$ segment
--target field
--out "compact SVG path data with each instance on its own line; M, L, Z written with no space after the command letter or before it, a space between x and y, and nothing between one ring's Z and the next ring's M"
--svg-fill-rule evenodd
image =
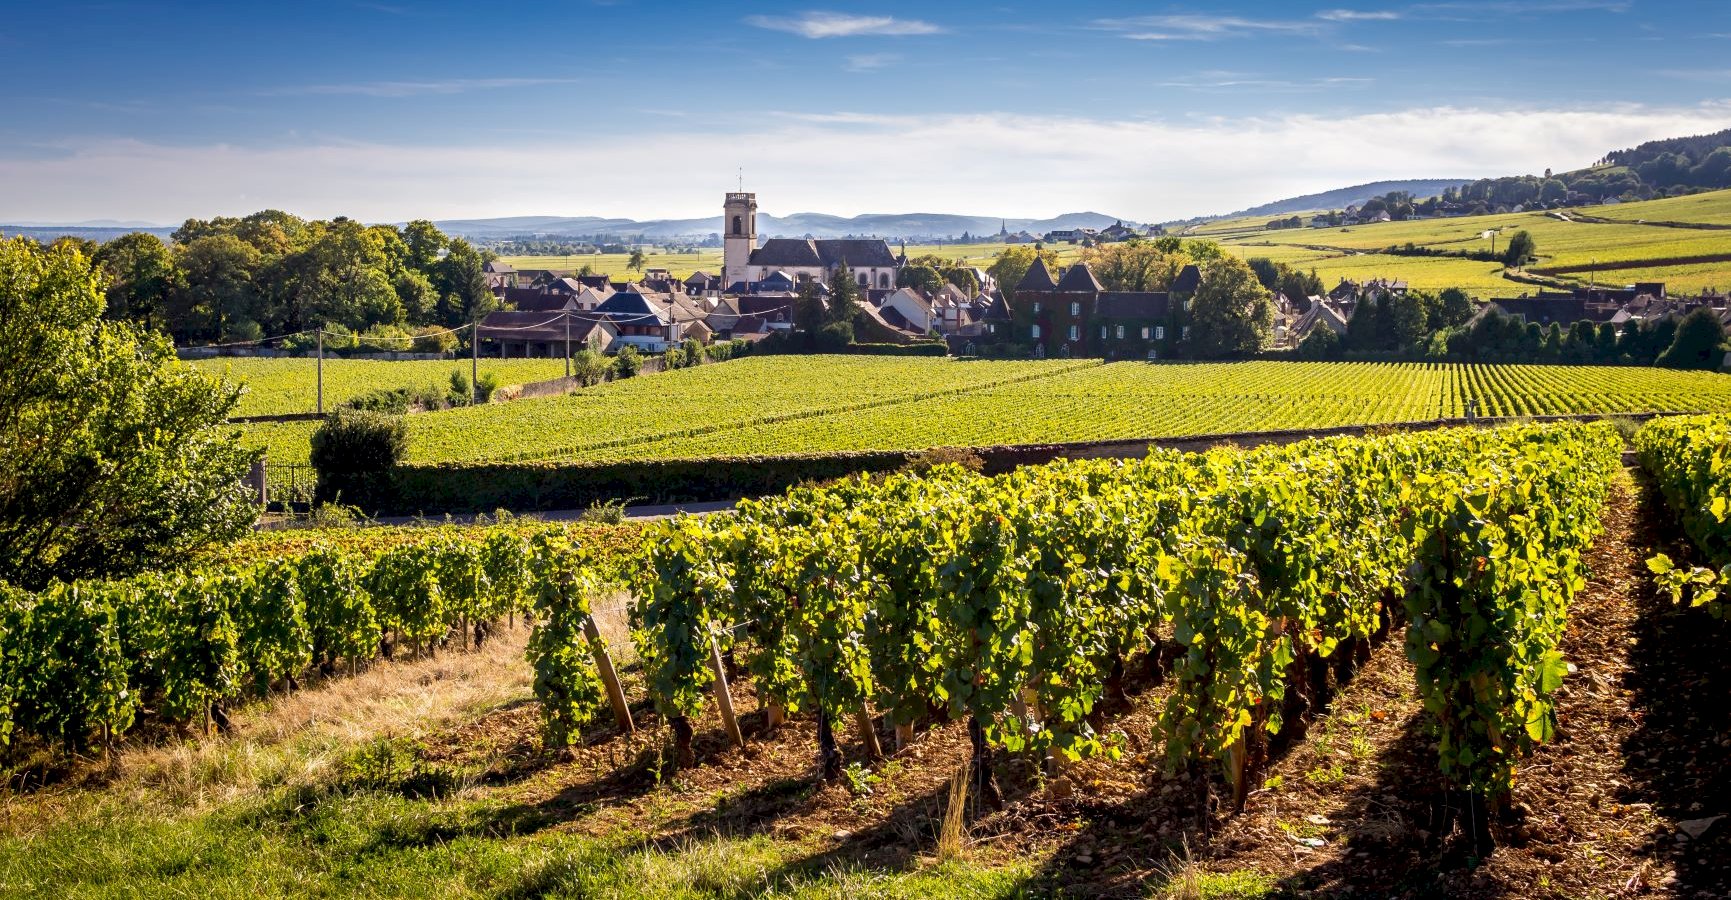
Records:
M1720 897L1731 890L1731 772L1731 707L1717 700L1731 679L1731 622L1659 596L1644 561L1658 547L1689 560L1672 511L1620 467L1621 435L1601 426L1396 435L1193 457L1039 467L995 480L955 473L818 489L716 519L650 526L639 593L543 591L475 649L454 640L434 654L402 652L256 699L237 687L221 734L172 727L152 708L102 755L53 762L38 742L0 791L0 894L10 897L525 897L1023 900L1039 897L1252 900L1347 896L1442 898ZM252 542L228 558L270 572L279 556L333 543L399 566L358 594L407 625L417 604L451 602L460 582L416 554L408 529L317 532ZM591 616L618 666L634 729L618 728L584 654L560 654L560 630ZM727 640L736 740L709 689L710 639ZM197 672L152 654L138 663L138 685ZM537 573L596 537L531 546ZM557 738L550 718L574 695L581 730ZM222 596L231 583L195 572L186 589ZM243 625L242 656L280 634ZM235 646L232 635L190 639L213 657ZM928 715L938 685L973 685ZM806 705L775 727L769 713L794 697ZM1482 726L1512 723L1494 754ZM627 633L627 605L656 623ZM1485 819L1482 798L1506 796L1505 811ZM721 552L738 566L683 566ZM957 784L968 784L967 814L953 816ZM437 529L429 545L484 530ZM1302 674L1267 661L1296 651ZM969 720L1020 726L970 733Z
M559 398L520 401L410 416L410 460L421 462L477 460L614 460L1147 438L1228 432L1397 422L1461 416L1472 399L1482 416L1511 415L1731 410L1731 376L1644 368L1280 362L1104 364L1096 360L1003 362L857 357L787 357L749 358L614 383ZM305 462L313 422L246 425L245 438L280 463Z
M313 358L253 358L231 357L193 361L194 367L244 385L247 390L232 415L239 417L311 413L316 411L318 361ZM451 373L460 371L466 379L471 373L470 359L393 361L326 358L323 364L324 401L327 410L348 399L379 390L420 387L449 388ZM481 359L479 373L495 375L501 385L519 384L564 376L564 361L557 359Z
M1498 233L1496 245L1500 250L1516 230L1526 230L1534 237L1540 258L1533 268L1602 266L1595 279L1601 284L1623 285L1640 280L1664 280L1673 294L1731 288L1731 260L1676 266L1638 266L1642 261L1718 255L1731 257L1731 231L1672 227L1642 222L1721 224L1731 223L1731 190L1685 197L1561 211L1561 216L1540 212L1371 224L1341 228L1265 230L1261 225L1270 218L1224 220L1197 227L1191 234L1221 241L1231 251L1246 258L1265 257L1306 270L1314 268L1330 288L1340 278L1362 281L1374 278L1401 279L1418 288L1461 287L1479 297L1514 296L1534 288L1502 279L1500 264L1454 259L1396 256L1371 251L1408 244L1445 250L1491 250L1491 240L1478 236L1489 229ZM1591 276L1585 270L1570 275L1585 285Z

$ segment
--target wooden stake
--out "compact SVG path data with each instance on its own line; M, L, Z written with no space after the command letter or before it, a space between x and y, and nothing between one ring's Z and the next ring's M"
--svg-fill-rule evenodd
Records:
M861 733L861 737L868 755L873 760L882 759L884 754L874 726L869 703L862 701L862 706L856 714L856 723Z
M895 725L895 744L898 751L904 749L914 741L915 735L914 728L911 723Z
M743 749L745 744L734 710L724 665L718 641L711 633L711 663L714 676L714 694L722 718L723 726L729 737L736 745Z
M616 723L623 734L633 734L635 730L633 720L615 668L610 658L593 617L589 616L584 619L584 633L589 640L598 673L605 687L616 717Z
M769 729L774 729L779 727L785 723L786 719L786 710L780 703L771 702L766 705L766 724Z

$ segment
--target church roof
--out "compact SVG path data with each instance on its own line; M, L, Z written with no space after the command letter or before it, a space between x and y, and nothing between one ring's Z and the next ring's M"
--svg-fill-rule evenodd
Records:
M1037 259L1014 289L1018 292L1025 291L1048 291L1056 289L1057 285L1045 264L1043 259Z
M770 238L760 247L753 250L749 258L749 265L780 268L797 267L821 267L832 268L843 262L851 268L895 267L896 260L887 243L880 239L810 239Z
M1066 292L1086 292L1097 293L1103 290L1103 286L1099 283L1086 263L1077 263L1066 270L1063 276L1057 284L1056 290Z

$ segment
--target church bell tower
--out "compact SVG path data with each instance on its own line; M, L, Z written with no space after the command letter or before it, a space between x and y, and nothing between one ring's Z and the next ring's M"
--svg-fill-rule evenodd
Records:
M731 192L726 194L724 209L724 251L723 280L725 290L738 282L748 281L749 258L756 245L755 215L756 208L755 193Z

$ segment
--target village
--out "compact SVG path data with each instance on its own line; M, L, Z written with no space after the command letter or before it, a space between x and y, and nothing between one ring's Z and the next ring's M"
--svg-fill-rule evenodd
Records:
M1158 360L1184 357L1191 329L1184 315L1204 276L1196 265L1185 265L1163 291L1110 291L1085 261L1059 267L1038 259L1015 284L1000 285L986 267L967 267L967 276L933 287L902 284L909 256L883 239L758 238L756 194L735 192L724 198L724 262L719 272L698 271L678 280L667 268L649 267L632 280L565 270L518 268L495 259L484 270L501 309L487 314L479 326L480 354L497 358L558 357L582 348L612 354L627 346L652 355L693 341L704 345L717 340L756 342L794 330L797 305L807 293L829 305L836 273L845 271L855 288L852 322L856 343L908 347L942 344L946 354ZM1511 316L1546 328L1583 322L1622 330L1683 316L1702 306L1713 310L1722 325L1731 325L1731 304L1723 291L1672 297L1663 282L1644 282L1625 287L1590 286L1475 299L1467 327L1492 314ZM1355 314L1364 304L1407 295L1408 284L1398 279L1343 280L1325 292L1296 296L1273 290L1272 351L1296 349L1319 327L1345 339ZM1110 228L1055 231L1038 238L1024 234L1000 235L1009 243L1100 245L1156 237L1162 229L1125 227L1121 222Z

